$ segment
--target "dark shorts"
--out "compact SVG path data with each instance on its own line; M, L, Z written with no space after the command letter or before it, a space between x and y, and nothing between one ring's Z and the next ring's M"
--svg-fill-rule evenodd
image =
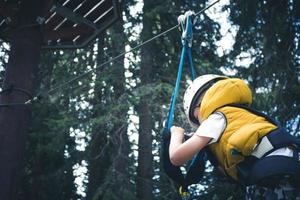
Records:
M269 188L258 186L252 185L254 186L248 186L246 189L246 194L245 199L248 200L300 200L300 189L294 187L287 183L283 185L282 184L277 186L273 188Z

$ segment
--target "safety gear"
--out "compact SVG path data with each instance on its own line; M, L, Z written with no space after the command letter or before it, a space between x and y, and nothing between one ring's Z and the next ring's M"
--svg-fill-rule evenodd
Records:
M261 179L267 178L267 176L262 176L258 172L269 169L260 169L261 165L255 165L257 160L258 160L267 154L275 150L283 147L292 146L299 148L299 141L294 137L290 135L272 119L264 114L254 110L244 105L250 105L252 102L252 94L250 89L245 82L240 79L233 78L229 79L221 80L216 83L207 90L202 100L198 117L201 121L207 119L209 115L215 112L221 113L225 116L227 123L225 130L220 137L218 142L210 144L208 147L220 166L221 166L230 177L237 181L241 181L241 168L242 164L249 163L249 158L256 160L250 166L248 174L243 175L244 183L246 184L258 182ZM290 171L291 174L299 175L299 164L287 167L278 164L275 171L268 173L263 173L263 175L277 175ZM262 140L268 140L268 146L261 147ZM256 150L260 148L259 158ZM254 172L257 176L252 175L254 170ZM251 166L257 166L253 168L253 172ZM294 169L294 173L292 173L292 169ZM242 170L244 172L247 170Z
M300 143L296 138L290 135L272 119L263 113L254 110L249 107L252 102L252 94L250 89L245 82L240 79L232 78L225 78L217 80L212 83L208 84L213 78L202 84L192 85L189 92L194 91L191 96L198 101L203 92L206 91L202 98L198 114L199 123L208 118L213 113L217 112L223 114L226 119L227 125L218 142L208 145L205 151L209 156L211 163L224 169L225 173L235 180L246 185L256 184L267 179L271 176L276 176L284 174L288 174L293 177L299 177L299 160L292 160L293 158L282 158L287 160L288 165L281 165L277 162L276 170L270 170L271 164L266 169L263 160L280 160L282 156L263 157L276 149L284 147L293 147L299 151ZM189 98L189 102L190 107L194 104ZM263 141L267 140L267 146ZM205 83L209 86L204 87ZM192 109L187 107L186 110Z
M184 110L189 122L190 123L192 127L196 128L199 126L199 122L194 116L193 112L195 108L199 102L198 101L199 97L210 87L216 82L223 79L227 79L229 77L218 75L212 74L208 74L206 75L200 76L193 81L186 90L184 95L183 104Z
M219 142L211 144L209 147L221 166L226 172L230 176L234 179L238 181L236 166L238 164L244 160L245 156L251 156L252 153L260 139L267 135L273 130L277 128L277 126L271 123L263 117L251 113L247 110L240 108L230 106L226 106L216 110L216 112L221 112L226 117L227 125L224 131L220 137Z
M251 113L244 109L228 106L228 104L252 104L252 95L251 91L247 85L243 80L235 78L228 78L223 80L220 80L208 89L203 97L198 115L198 119L202 121L208 118L209 115L215 112L220 112L226 117L227 125L223 133L220 137L220 142L214 143L209 146L210 149L216 158L219 164L233 179L237 180L236 164L242 162L245 156L250 156L259 139L266 135L272 130L276 128L276 126L268 121L264 118Z
M277 128L269 133L261 139L259 143L256 145L255 150L240 163L236 165L239 181L239 182L245 185L253 185L257 184L261 186L275 188L276 185L281 185L282 178L286 178L289 183L295 186L300 187L300 140L293 136L287 133L285 129L272 119L264 114L248 107L247 108L240 105L234 105L247 110L257 115L264 117L274 124L276 124ZM278 151L276 154L270 155L270 153L274 152L280 148L283 153L282 149L284 148L284 154L278 154ZM260 156L256 151L260 152ZM287 155L287 151L289 154Z
M246 83L242 80L237 78L230 78L223 80L219 81L212 86L208 89L203 97L198 115L198 120L202 121L208 118L208 116L214 112L217 109L223 106L230 104L238 104L251 105L252 103L252 93L250 89Z

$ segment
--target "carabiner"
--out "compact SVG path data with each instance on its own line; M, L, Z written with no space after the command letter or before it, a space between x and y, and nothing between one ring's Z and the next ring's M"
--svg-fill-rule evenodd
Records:
M181 35L182 44L185 45L187 44L190 49L192 47L192 43L193 33L192 34L193 19L195 16L195 12L193 11L187 11L184 15L180 15L177 20L180 26L179 26L182 31L182 37Z

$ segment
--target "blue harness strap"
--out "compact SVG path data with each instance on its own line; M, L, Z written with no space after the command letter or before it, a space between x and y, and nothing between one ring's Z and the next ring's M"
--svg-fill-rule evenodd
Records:
M188 59L191 73L192 79L193 81L196 77L196 75L195 70L193 64L191 50L189 47L187 50Z
M174 114L174 112L176 100L178 93L180 85L180 83L184 61L186 50L186 45L184 45L182 49L179 66L178 70L176 83L173 92L171 99L171 101L168 114L167 120L165 126L166 129L170 130L170 129L172 125Z
M196 79L196 75L193 64L191 51L192 41L192 15L191 10L185 14L184 18L185 22L185 28L183 24L181 24L183 32L182 35L182 48L175 87L171 98L169 110L167 119L165 123L165 127L162 134L163 134L162 154L163 162L163 166L166 173L177 185L179 189L180 194L183 199L187 199L189 195L188 194L188 185L199 182L202 177L205 162L204 159L204 153L202 152L195 156L190 166L186 176L184 176L182 172L178 166L174 166L170 161L169 152L170 139L171 135L170 130L173 121L175 105L180 85L181 75L182 77L182 71L185 59L187 56L190 69L192 80Z
M165 126L168 130L171 128L173 120L176 100L178 93L180 85L181 75L182 77L182 71L185 59L186 54L187 54L192 80L194 80L196 76L195 70L193 64L192 56L191 52L192 40L192 20L190 10L186 16L186 25L184 30L182 34L182 48L178 70L176 82L171 99L167 120ZM183 30L183 26L182 24L182 28Z

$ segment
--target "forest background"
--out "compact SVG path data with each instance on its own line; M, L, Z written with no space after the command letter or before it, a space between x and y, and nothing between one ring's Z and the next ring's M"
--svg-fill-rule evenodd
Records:
M121 200L179 199L174 186L163 171L160 160L161 133L168 110L168 106L176 78L181 46L179 30L175 30L128 54L123 57L100 68L97 72L91 73L68 86L44 97L38 102L33 104L31 124L26 140L26 150L17 193L18 199L59 200L79 199L98 200ZM293 135L300 137L300 53L299 49L300 29L300 1L292 0L253 0L249 1L235 0L226 1L222 0L220 4L201 14L195 25L192 52L197 75L213 73L239 77L247 81L254 92L254 102L253 107L267 113L281 123ZM110 28L85 49L69 50L43 51L38 74L38 92L47 91L57 84L62 83L99 66L102 63L177 24L177 17L188 10L198 11L213 1L205 0L173 1L167 0L143 1L123 0L120 9L120 19ZM207 163L208 167L201 182L191 188L193 199L240 199L244 192L238 185L228 182L218 175ZM182 94L190 79L188 67L185 67L175 114L175 123L180 124L189 131L182 109ZM9 44L0 40L0 69L2 82L8 60Z

